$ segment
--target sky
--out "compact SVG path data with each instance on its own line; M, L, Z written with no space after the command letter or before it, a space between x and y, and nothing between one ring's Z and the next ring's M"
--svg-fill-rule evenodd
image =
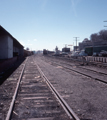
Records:
M103 22L107 20L107 0L0 0L0 25L5 29L23 45L26 50L27 46L30 50L41 50L45 49L50 50L54 50L56 46L61 50L62 50L62 48L66 46L71 48L72 49L73 47L68 45L76 45L76 38L74 37L79 37L78 39L78 43L83 41L86 38L90 39L90 35L94 33L98 33L100 30L107 29L107 28L103 26L107 26L107 22Z

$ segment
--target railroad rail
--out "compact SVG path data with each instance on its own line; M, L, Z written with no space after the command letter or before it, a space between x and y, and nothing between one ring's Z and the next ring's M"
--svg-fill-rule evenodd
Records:
M41 75L43 78L45 80L52 91L61 104L66 112L70 117L71 119L73 117L74 120L80 120L74 112L69 106L66 102L57 91L53 86L48 79L44 74L38 65L36 64L40 73L41 73Z
M107 78L107 73L105 73L97 71L90 69L82 67L79 65L72 65L64 62L58 61L57 62L52 60L51 58L51 63L52 65L56 65L60 66L64 69L67 69L75 72L88 77L96 80L104 83L107 84L107 80L103 79L103 78L105 74L105 78ZM90 72L97 73L99 77L95 77L95 75L95 73L93 77L93 75L90 75ZM78 68L83 69L83 70L87 70L88 72L87 72L80 70L76 69ZM77 67L77 68L73 68L73 66ZM65 65L66 65L66 66L65 67ZM70 68L70 66L71 66L71 67Z
M86 57L86 62L91 65L96 65L96 66L103 66L103 67L107 67L107 62L102 62L97 60L97 61L94 61L94 59L97 59L97 57L94 58L94 57L91 58L91 56ZM74 61L74 62L82 62L82 57L79 57L79 58L78 57L77 58L76 57L60 57L59 55L58 57L52 56L50 55L50 56L48 55L48 57L58 58L57 59L63 59L63 60ZM107 61L107 58L103 58L106 59L106 61ZM101 58L102 59L102 58ZM100 59L99 60L100 60Z
M52 85L44 74L36 63L33 59L33 57L29 57L24 64L20 75L18 80L14 95L13 96L12 103L11 101L10 107L5 120L11 120L9 119L16 120L35 120L33 119L40 120L80 120L77 116L69 106L60 95Z
M11 102L9 110L6 117L6 120L9 120L11 116L14 105L15 101L18 91L21 80L23 73L25 68L26 62L25 63L23 66L21 73L19 77L15 91L13 97L12 102ZM26 59L26 61L27 61L27 60Z
M60 61L61 64L65 64L73 67L74 66L78 67L79 68L87 70L98 73L103 75L107 75L107 73L101 72L94 70L84 67L83 67L79 65L74 64L76 65L72 65L68 63ZM57 60L57 62L58 62L58 61Z

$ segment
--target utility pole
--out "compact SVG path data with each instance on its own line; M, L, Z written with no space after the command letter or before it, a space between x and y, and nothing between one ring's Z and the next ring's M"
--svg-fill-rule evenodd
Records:
M78 42L77 38L80 38L78 37L73 37L76 38L75 42L76 40L76 52L77 50L77 40Z
M65 48L67 48L67 44L63 44L65 45Z
M107 21L103 21L106 22L107 22ZM107 27L107 26L103 26L106 27Z

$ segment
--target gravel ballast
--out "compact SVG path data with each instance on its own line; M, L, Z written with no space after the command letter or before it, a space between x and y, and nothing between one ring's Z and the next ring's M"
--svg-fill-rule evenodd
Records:
M55 66L51 65L51 61L49 62L45 62L45 60L43 60L43 56L37 56L36 55L35 60L38 64L44 73L50 81L58 91L63 97L70 106L78 116L78 117L82 119L93 120L107 120L107 107L106 103L107 99L106 93L107 95L107 85L98 81L95 80L79 74L75 72L67 70L66 71L60 66ZM47 59L46 57L45 59Z

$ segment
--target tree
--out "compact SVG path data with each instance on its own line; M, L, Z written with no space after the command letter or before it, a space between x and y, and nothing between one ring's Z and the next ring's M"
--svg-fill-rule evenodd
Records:
M90 39L93 43L94 42L98 40L98 34L96 33L92 34L91 33Z
M29 51L29 48L27 46L26 50Z
M58 47L56 45L55 51L57 52L58 51Z
M89 41L88 38L86 38L82 41L85 42Z
M90 40L94 42L99 41L103 40L101 41L107 40L107 30L102 30L98 33L91 34L90 39Z
M99 38L102 40L107 40L107 30L101 30L99 33Z

